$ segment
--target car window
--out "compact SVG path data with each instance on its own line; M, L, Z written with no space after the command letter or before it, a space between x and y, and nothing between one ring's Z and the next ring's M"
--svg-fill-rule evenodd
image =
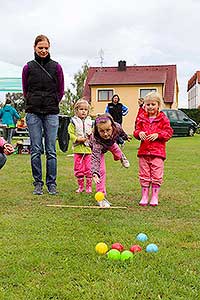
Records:
M179 120L188 119L188 117L181 111L177 111L178 116Z
M171 121L173 120L174 121L178 120L177 113L177 112L172 110L171 112L169 109L168 114L168 116Z

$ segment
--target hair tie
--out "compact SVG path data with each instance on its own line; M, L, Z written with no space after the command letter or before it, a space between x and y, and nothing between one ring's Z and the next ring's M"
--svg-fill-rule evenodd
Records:
M95 121L97 125L98 124L102 122L104 122L111 121L109 117L101 116L103 117L99 116L101 117L97 117Z

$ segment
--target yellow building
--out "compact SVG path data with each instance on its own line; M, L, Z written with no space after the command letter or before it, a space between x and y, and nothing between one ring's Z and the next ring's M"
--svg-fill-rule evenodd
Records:
M178 87L176 65L139 66L126 66L126 61L119 61L118 67L89 67L87 78L85 84L83 95L91 104L92 111L92 115L96 116L98 114L104 113L107 105L110 102L113 95L118 94L121 102L128 107L129 112L123 119L123 128L129 134L133 132L134 125L138 109L138 98L143 97L149 92L154 91L159 92L163 98L165 108L178 108Z

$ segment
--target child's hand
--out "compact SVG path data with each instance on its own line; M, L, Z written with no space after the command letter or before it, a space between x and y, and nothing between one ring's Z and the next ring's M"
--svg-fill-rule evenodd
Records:
M141 131L139 134L139 136L141 140L145 140L147 137L145 132Z
M156 133L148 135L146 139L149 141L153 141L157 139L158 137L158 135L159 134Z
M14 151L14 149L12 145L8 143L5 143L4 146L4 150L3 148L4 154L9 155L13 153Z
M130 137L129 135L127 140L129 143L132 139L131 135Z
M100 179L97 174L95 174L93 175L93 179L95 183L95 184L100 183Z
M84 143L87 139L88 138L83 137L79 137L75 140L80 143Z

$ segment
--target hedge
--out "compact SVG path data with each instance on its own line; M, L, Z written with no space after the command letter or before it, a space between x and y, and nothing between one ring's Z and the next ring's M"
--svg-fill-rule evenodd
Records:
M184 113L188 115L188 117L189 117L195 121L196 121L197 124L200 124L200 109L189 109L181 108L180 110L184 112Z

